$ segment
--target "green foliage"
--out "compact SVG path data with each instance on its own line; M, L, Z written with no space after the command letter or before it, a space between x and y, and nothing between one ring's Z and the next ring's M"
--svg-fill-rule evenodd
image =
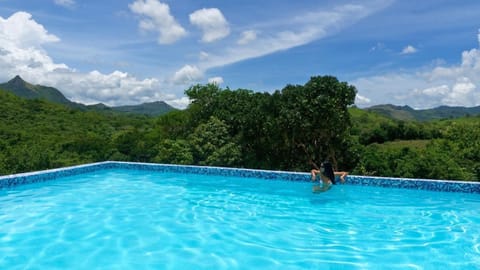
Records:
M157 156L153 160L154 162L161 163L165 163L182 164L186 165L194 163L192 150L190 145L188 141L180 139L178 140L166 139L158 144L158 152Z
M382 144L372 143L365 147L358 163L352 173L356 174L384 176L437 179L479 181L478 169L480 164L480 159L478 153L478 140L476 136L479 136L478 119L466 126L462 124L460 129L454 122L433 123L439 130L443 137L426 140L415 140L387 142Z
M54 157L52 152L44 149L41 145L30 142L32 143L18 145L17 147L11 148L7 148L0 160L1 168L3 169L2 174L10 174L20 172L25 172L32 171L45 168L51 168L54 163Z
M358 141L363 145L368 145L374 143L381 143L398 140L412 140L437 138L442 137L437 128L429 123L422 123L414 121L397 121L378 114L356 108L352 108L349 110L352 117L353 126L351 135L358 137Z
M329 158L335 163L339 160L345 161L342 145L350 145L349 137L350 117L348 106L352 105L355 97L356 91L354 87L331 76L318 76L310 79L304 86L298 85L289 85L271 95L267 93L255 93L249 90L241 89L233 91L229 89L221 89L216 85L197 85L190 88L185 92L192 101L188 109L192 123L202 124L210 120L212 116L222 121L227 127L227 131L234 144L241 148L243 166L268 169L305 170L311 168L313 162L319 162ZM193 141L192 145L199 147L205 141ZM197 150L196 155L202 155Z
M212 116L207 123L201 124L196 128L194 133L190 137L190 141L193 147L193 152L194 162L202 165L225 166L234 166L238 164L241 158L240 149L236 144L232 142L232 138L229 136L228 127L225 123L217 118Z
M303 86L294 86L290 85L284 88L281 93L277 93L280 99L279 118L278 126L283 127L283 143L287 145L289 149L282 154L289 159L294 158L282 166L298 169L306 169L305 165L312 166L312 162L320 162L326 159L331 159L336 166L338 157L342 155L341 147L348 139L349 129L351 125L348 107L353 104L356 92L356 88L343 82L339 82L335 77L327 76L323 77L313 77ZM299 160L303 165L299 164Z
M114 114L110 112L86 112L38 100L26 100L0 90L0 174L16 173L107 160L132 161L239 167L299 171L308 171L322 160L329 159L341 170L347 170L354 174L384 176L478 181L480 177L480 117L473 117L425 122L395 120L375 113L352 107L356 92L356 88L331 76L312 77L305 85L289 85L273 93L260 93L245 89L223 89L213 84L191 86L185 92L192 102L187 109L175 111L157 117Z
M86 160L90 160L93 162L105 160L109 158L110 141L106 138L90 131L85 134L72 136L71 140L65 142L62 146L62 151L67 152L71 152L83 157Z
M40 100L26 100L0 90L0 103L3 107L0 111L0 174L7 174L31 171L106 160L111 159L120 151L115 147L113 138L120 136L129 127L135 126L146 127L150 125L151 119L131 116L110 115L91 112L83 112ZM128 157L128 160L143 160L140 158L134 158Z
M200 85L196 85L191 87L184 92L190 98L191 102L188 109L190 116L190 126L196 126L200 123L207 121L212 116L214 111L219 108L219 96L222 90L215 84L208 84L204 86Z
M154 132L156 132L158 137L163 138L175 139L180 138L184 138L194 130L195 125L190 123L190 115L188 111L183 111L177 110L179 111L173 111L164 115L163 115L156 120L156 127Z
M118 151L120 153L126 156L130 157L129 161L142 162L147 162L151 160L156 155L155 142L147 137L149 135L145 132L143 132L136 128L125 131L116 136L113 142L115 147Z

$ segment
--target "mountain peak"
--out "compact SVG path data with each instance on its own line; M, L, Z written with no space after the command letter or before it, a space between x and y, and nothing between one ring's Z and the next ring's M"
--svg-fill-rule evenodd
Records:
M19 75L16 75L14 78L7 82L7 83L12 85L15 86L24 86L26 84L26 80L25 82Z
M56 103L63 104L76 109L89 109L101 111L111 111L109 110L128 113L133 113L156 116L166 113L175 109L163 101L157 101L138 105L111 107L111 108L104 104L97 104L88 106L70 101L56 88L39 85L33 85L25 81L17 74L13 79L5 83L0 83L0 89L5 90L20 97L28 99L41 99Z
M20 97L30 99L42 99L54 102L69 105L72 103L67 99L66 99L60 91L54 88L38 85L33 85L25 81L17 74L15 77L6 83L0 84L0 88L7 91L12 93Z

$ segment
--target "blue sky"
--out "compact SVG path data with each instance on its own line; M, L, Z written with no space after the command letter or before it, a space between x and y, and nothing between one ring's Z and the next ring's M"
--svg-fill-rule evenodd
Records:
M279 90L289 84L303 84L315 75L332 75L355 86L358 91L355 105L362 107L388 103L419 108L429 108L442 105L459 106L480 106L480 19L480 0L425 0L421 1L369 0L318 0L314 1L262 0L222 1L194 0L170 1L160 0L0 0L0 81L4 82L18 74L31 83L57 87L71 100L89 104L101 102L113 106L163 100L178 108L185 108L189 103L183 91L193 84L213 82L232 89L243 88L263 92Z

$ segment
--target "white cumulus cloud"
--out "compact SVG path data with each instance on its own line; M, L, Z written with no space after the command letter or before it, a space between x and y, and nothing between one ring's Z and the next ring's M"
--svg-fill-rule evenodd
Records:
M168 100L168 104L176 108L183 109L185 109L190 103L191 102L189 98L187 97L180 97L182 98Z
M355 98L355 104L357 104L359 106L364 106L369 105L371 101L370 99L365 97L358 94L357 94Z
M421 90L416 90L421 94L432 97L441 97L447 95L450 90L451 89L447 86L449 85L439 85L441 86L436 86L428 88Z
M41 44L60 41L58 37L49 33L44 27L33 20L31 14L24 12L17 12L6 19L0 18L0 33L1 31L0 39L4 47L9 45L22 48L27 48L31 47L38 48Z
M157 41L161 44L171 44L183 37L187 34L186 30L180 25L170 13L170 9L168 5L157 0L136 0L135 2L129 5L131 11L136 14L142 17L140 21L139 26L142 30L158 32L159 36Z
M6 19L0 17L0 67L2 74L8 78L12 77L18 74L30 73L36 76L41 76L43 71L53 71L59 69L64 69L68 67L63 64L55 64L42 47L43 44L61 41L58 37L49 33L44 27L33 20L31 14L24 12L17 12Z
M155 92L159 87L159 81L155 79L149 79L139 80L125 72L115 71L109 74L104 74L97 71L92 71L86 74L78 73L73 73L69 75L69 80L63 81L55 76L62 76L58 74L50 76L53 79L57 79L55 84L61 89L65 89L65 93L75 97L75 100L88 104L100 102L105 102L111 105L120 105L128 101L136 103L140 103L152 101L156 94Z
M240 45L244 45L249 43L253 41L257 38L257 32L254 30L248 30L243 32L242 33L240 39L236 42Z
M401 54L412 54L417 52L418 50L414 47L410 45L406 46L402 51Z
M139 79L125 72L115 71L108 74L104 74L98 71L93 71L85 73L78 72L64 63L55 63L42 46L44 43L59 42L59 38L51 34L40 24L33 20L31 14L24 12L18 12L5 19L0 16L0 71L0 82L4 82L18 75L30 83L56 87L70 100L87 104L98 103L104 103L111 106L131 104L136 104L161 100L184 109L188 104L183 97L179 98L170 94L165 94L164 90L172 86L165 83L153 78Z
M218 77L213 77L208 79L208 83L213 84L219 85L223 84L224 81L222 77L216 76Z
M229 25L227 21L220 10L216 8L212 8L206 9L205 8L196 11L190 14L189 17L191 23L201 29L203 33L202 41L207 43L219 40L224 38L230 34L230 30Z
M359 78L351 82L356 87L361 95L370 99L373 104L381 104L390 103L398 105L403 105L407 104L415 108L423 109L437 107L442 105L471 107L480 105L480 50L476 48L462 52L460 64L446 65L440 61L432 68L421 67L421 71L413 72L401 72L368 77Z
M188 84L197 82L203 78L203 73L198 67L189 65L184 65L180 70L176 71L173 77L173 82L176 84Z
M457 82L453 85L451 91L448 92L445 97L443 97L442 101L445 105L456 106L473 106L480 102L479 97L479 91L474 92L477 88L475 84L471 82L469 78L463 77L464 78L459 78Z

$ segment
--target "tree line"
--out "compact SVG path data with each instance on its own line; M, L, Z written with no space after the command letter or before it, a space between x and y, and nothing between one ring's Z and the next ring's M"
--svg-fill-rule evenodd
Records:
M174 111L158 117L137 116L113 113L83 112L39 100L25 100L0 91L0 101L4 109L0 111L0 175L107 160L132 161L219 166L295 171L308 171L324 160L330 160L337 169L349 171L353 174L384 176L479 181L480 176L480 119L476 117L425 122L397 121L353 107L356 91L355 87L332 76L315 76L303 85L289 85L272 93L261 93L246 89L223 89L214 84L192 86L184 92L192 101L185 110Z

